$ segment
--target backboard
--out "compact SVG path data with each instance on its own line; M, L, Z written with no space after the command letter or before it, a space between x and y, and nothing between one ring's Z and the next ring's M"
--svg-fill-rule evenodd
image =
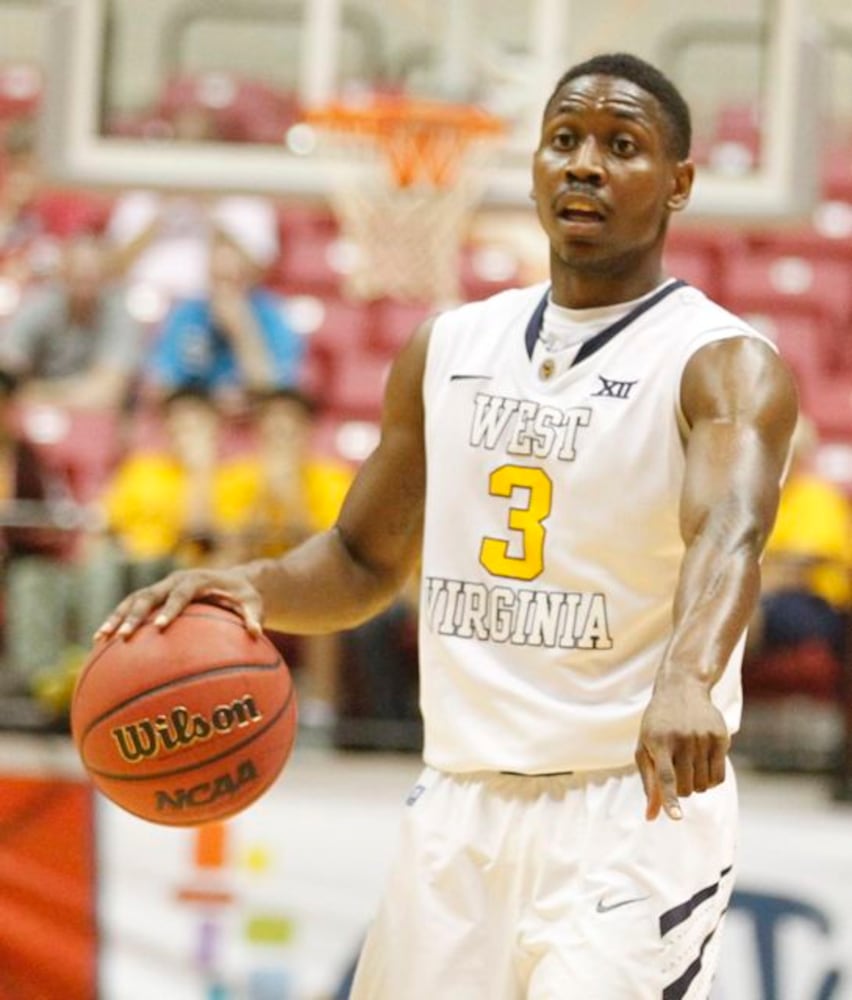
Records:
M295 0L55 0L50 10L43 143L49 167L56 176L81 184L257 191L281 195L324 196L349 166L324 157L299 114L312 107L377 91L478 104L507 123L506 136L488 173L483 200L491 205L528 206L531 155L544 102L564 68L597 51L628 48L660 64L674 76L696 113L697 151L704 160L690 210L696 214L768 216L800 212L811 202L816 186L813 132L820 108L819 39L811 27L807 0L715 0L712 17L687 15L678 0L603 0L591 7L576 0L444 0ZM244 103L248 120L255 113L255 135L250 124L221 140L176 142L158 122L182 85L194 89L200 104L219 109ZM724 135L725 119L746 118L740 143Z

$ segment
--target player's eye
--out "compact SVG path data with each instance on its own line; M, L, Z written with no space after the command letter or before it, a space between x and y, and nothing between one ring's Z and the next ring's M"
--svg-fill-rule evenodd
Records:
M569 150L575 148L577 141L575 133L571 129L561 128L554 133L551 139L552 145L559 150Z
M619 156L627 157L635 155L638 150L637 144L632 137L625 135L619 135L614 137L611 144L614 152Z

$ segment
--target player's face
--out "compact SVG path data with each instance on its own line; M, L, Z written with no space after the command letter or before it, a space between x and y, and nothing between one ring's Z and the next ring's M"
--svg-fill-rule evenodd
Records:
M572 79L549 101L543 119L540 143L533 160L533 194L539 217L551 243L551 259L556 267L602 275L629 272L661 248L669 213L685 206L692 181L692 165L687 161L679 163L669 150L667 122L655 98L631 82L614 77L594 75Z

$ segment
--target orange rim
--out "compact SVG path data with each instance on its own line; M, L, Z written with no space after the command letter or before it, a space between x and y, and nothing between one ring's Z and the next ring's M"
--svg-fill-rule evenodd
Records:
M395 184L402 189L421 182L440 188L449 187L456 180L464 155L472 142L482 139L500 137L506 130L501 120L478 106L421 100L392 96L379 96L364 104L338 102L309 111L306 117L307 122L319 128L371 140L380 147L388 161Z

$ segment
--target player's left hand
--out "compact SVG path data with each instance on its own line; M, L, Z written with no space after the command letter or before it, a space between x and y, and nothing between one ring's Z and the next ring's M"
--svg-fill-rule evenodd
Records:
M662 809L671 819L682 819L682 811L679 798L707 790L724 782L727 753L730 745L730 736L722 715L712 702L708 687L695 679L682 677L658 682L643 717L635 757L647 798L646 819L655 820Z

